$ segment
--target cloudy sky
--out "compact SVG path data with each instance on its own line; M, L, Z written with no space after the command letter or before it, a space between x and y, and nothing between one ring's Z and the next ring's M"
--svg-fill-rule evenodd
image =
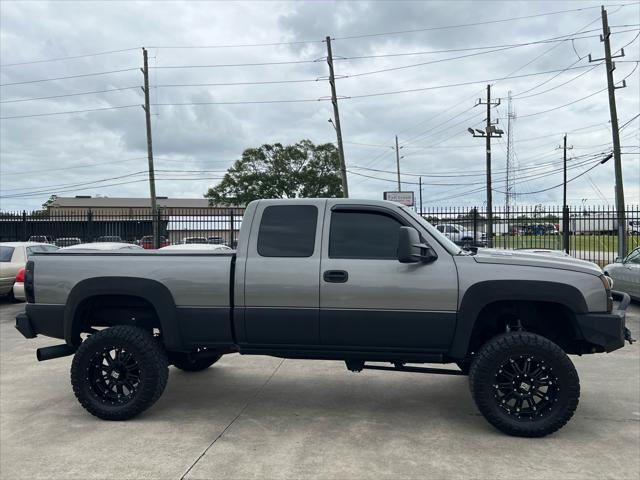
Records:
M141 73L143 45L149 49L153 136L158 195L173 197L201 197L245 148L273 142L290 143L306 138L318 143L335 142L326 61L326 36L331 35L334 57L351 197L381 198L383 191L395 189L394 134L399 136L403 189L417 192L418 175L422 175L424 205L481 205L484 200L484 140L470 136L466 128L483 128L487 108L474 105L492 83L492 96L502 102L490 113L507 132L508 91L513 95L513 137L514 189L518 205L561 202L562 188L549 188L561 183L562 134L569 134L569 179L595 167L569 184L569 203L614 204L614 161L599 166L598 160L612 150L605 68L600 62L589 63L588 53L595 59L603 56L599 2L562 1L524 2L157 2L1 2L0 99L0 209L7 210L38 208L50 195L148 196L145 128ZM626 88L615 90L621 127L640 112L639 51L640 4L615 0L607 5L613 51L625 47L614 74L616 82L626 78ZM620 133L626 202L640 204L640 118L626 124ZM494 203L504 204L507 134L493 142Z

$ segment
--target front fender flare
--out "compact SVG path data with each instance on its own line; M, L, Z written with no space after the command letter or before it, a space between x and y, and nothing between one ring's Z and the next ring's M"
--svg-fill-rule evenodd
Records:
M475 323L483 308L492 303L499 301L536 301L556 303L563 305L575 314L584 314L588 312L587 303L580 290L570 284L549 281L527 280L491 280L473 284L465 293L460 303L457 319L457 326L449 353L452 358L463 359L466 355Z
M168 350L178 350L183 345L176 318L176 306L172 294L166 286L155 280L132 277L95 277L78 282L71 291L68 297L64 313L64 333L66 344L77 345L82 342L76 329L76 317L77 311L82 302L92 297L104 295L124 295L140 297L149 302L154 307L159 319L164 343Z

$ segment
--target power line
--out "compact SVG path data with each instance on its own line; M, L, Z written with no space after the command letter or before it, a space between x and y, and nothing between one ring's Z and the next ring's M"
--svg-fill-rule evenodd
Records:
M277 42L257 43L235 44L205 45L182 45L184 46L172 45L148 46L147 49L213 49L236 48L259 47L281 46L286 45L297 45L313 43L323 43L325 40L305 40L301 41L291 41Z
M94 53L76 55L72 56L52 58L48 59L37 60L9 63L0 65L1 68L23 65L43 63L75 59L91 57L106 55L111 54L127 52L141 49L138 47L134 47L132 48L106 51Z
M225 86L234 86L257 85L285 84L294 83L307 83L318 82L325 79L318 78L313 79L300 79L284 80L264 81L242 82L230 82L210 83L188 84L160 84L155 86L155 88L191 87Z
M61 77L40 79L24 81L17 82L13 82L0 84L0 86L4 87L13 85L17 85L37 83L44 82L62 80L87 77L107 75L110 74L120 73L138 70L138 67L133 67L124 69L89 73L72 75L68 76Z
M492 20L462 24L442 26L427 27L418 29L365 34L345 36L332 38L332 40L343 40L363 38L392 35L423 32L461 28L483 25L502 23L526 19L569 13L594 9L599 7L586 7L575 9L565 10L535 14L524 16L513 17L504 19ZM620 6L621 8L632 4L618 4L610 6Z
M534 93L529 95L519 96L515 99L519 100L533 97L544 94L566 85L589 73L599 66L604 64L604 62L595 65L591 68L564 82L548 89L540 92ZM535 89L547 82L552 80L562 73L559 73L552 77L548 80L527 91L530 91Z
M620 127L619 126L619 131L620 131L630 124L632 122L639 117L640 117L640 114L638 114L636 115L626 122Z
M536 72L512 76L505 76L479 80L440 85L425 87L401 90L355 95L348 95L343 98L349 99L366 98L371 97L411 93L463 86L484 83L495 82L507 79L512 79L523 78L554 73L561 71L556 69L540 72ZM572 67L570 70L586 68L590 68L590 65Z
M384 54L378 54L354 56L338 56L334 60L341 61L365 59L413 56L447 53L470 51L489 49L508 48L513 48L548 43L560 42L585 38L593 38L598 36L586 36L582 37L564 38L576 33L573 33L555 37L551 37L543 40L534 40L527 42L492 45L489 45L472 47L456 48L411 52L404 52ZM577 33L589 33L601 30L599 29L592 29L594 30L581 31ZM618 34L623 32L614 32Z
M147 182L149 179L143 179L109 184L90 186L88 187L74 188L63 190L58 190L43 192L30 192L10 195L8 196L0 196L0 198L24 198L49 194L54 194L87 190L90 190L98 188L105 188L115 186L131 184L143 182ZM184 180L188 181L209 180L220 180L224 177L198 177L196 178L157 178L156 181L179 181Z
M139 160L145 160L147 157L137 157L123 160L103 162L87 164L64 167L47 170L41 170L43 169L28 171L10 172L8 173L3 171L2 174L3 177L17 175L28 175L44 173L56 172L64 170L68 170L82 168L90 167L108 164L109 165L129 162Z
M143 170L119 176L106 178L87 182L74 183L58 184L51 185L40 187L39 188L43 189L47 189L60 187L61 188L77 186L81 186L108 181L121 179L146 173L146 170ZM24 186L17 188L8 188L10 189L3 188L2 191L16 191L25 190Z
M525 195L542 193L559 187L564 185L564 182L563 182L556 185L539 190L531 192L519 192L518 195ZM574 180L586 174L601 164L601 159L596 164L579 174L566 181L567 184ZM499 193L505 193L499 191L495 190Z
M51 116L82 113L91 112L111 110L123 109L135 107L141 107L137 104L133 104L131 105L126 105L106 107L78 110L70 111L66 111L46 113L32 114L1 117L0 116L0 120L18 119Z
M261 62L247 63L225 64L190 65L175 65L157 66L149 67L155 69L188 69L211 68L245 67L282 65L301 64L317 63L326 60L326 56L321 58L312 60L295 60L283 61Z
M22 99L4 100L0 100L0 104L26 102L40 100L44 100L78 96L94 94L98 94L112 92L136 89L140 88L140 86L131 86L127 87L123 87L101 90L73 93L41 97L26 98Z
M592 97L608 89L607 87L604 88L590 94L568 103L549 109L541 111L523 115L518 115L519 118L524 118L542 114L557 110L574 104L584 100ZM623 80L625 80L630 77L634 73L637 68L637 64L633 69ZM617 83L622 82L622 80L618 82Z
M464 172L452 171L420 173L410 172L403 172L404 176L421 177L449 178L466 177L475 177L484 176L486 172L478 170L477 171L469 170L464 170ZM531 170L542 169L562 163L562 161L553 161L535 165L519 167L514 170L519 172ZM585 158L579 162L590 162L595 157L603 155L605 152L599 152L595 153L588 153L581 155L572 157L570 160L577 160ZM391 170L376 169L367 167L357 166L352 166L351 168L376 172L394 174L395 172ZM502 169L494 172L501 175L507 171ZM555 148L552 153L556 153Z

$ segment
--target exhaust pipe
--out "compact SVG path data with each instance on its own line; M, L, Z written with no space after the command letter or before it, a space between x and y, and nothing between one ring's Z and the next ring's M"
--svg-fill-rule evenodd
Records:
M63 343L62 345L58 345L40 348L36 350L37 361L42 361L68 356L74 354L78 347L68 345Z

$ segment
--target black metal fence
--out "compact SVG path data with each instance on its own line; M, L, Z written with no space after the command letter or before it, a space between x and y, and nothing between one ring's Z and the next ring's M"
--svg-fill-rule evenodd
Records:
M613 262L615 258L640 246L640 206L628 206L624 213L627 234L626 241L626 252L618 254L618 228L620 216L614 207L578 206L569 207L568 222L563 221L562 207L536 205L532 206L518 206L508 210L501 207L493 209L492 218L493 236L490 241L486 236L488 229L487 213L484 209L475 207L455 207L431 208L422 212L423 217L435 225L439 225L444 234L460 244L463 238L473 238L470 243L483 246L490 242L494 248L509 249L527 249L567 251L574 257L598 263L602 265ZM563 242L564 223L568 234Z
M64 211L8 212L0 213L0 241L47 240L62 246L78 243L87 243L101 241L118 241L141 244L145 247L152 248L153 223L154 219L149 209L103 209L99 211ZM171 209L160 209L157 216L161 245L185 243L223 243L235 246L244 213L244 208Z
M120 239L125 242L139 243L148 248L152 248L153 217L148 209L124 209L120 208L89 211L64 211L8 212L0 213L0 241L23 241L31 238L39 240L45 238L60 245ZM506 249L537 249L564 250L562 231L565 227L562 217L562 207L532 206L518 206L509 210L500 207L493 210L493 247ZM224 243L232 246L236 244L244 213L242 208L212 208L191 209L165 208L159 211L157 219L162 244L193 243ZM568 234L568 249L572 256L602 264L611 263L619 254L617 250L618 211L611 207L575 206L569 208ZM487 244L487 212L477 207L437 207L424 210L421 214L458 244L483 245ZM627 237L627 252L640 245L640 206L630 206L625 210Z

